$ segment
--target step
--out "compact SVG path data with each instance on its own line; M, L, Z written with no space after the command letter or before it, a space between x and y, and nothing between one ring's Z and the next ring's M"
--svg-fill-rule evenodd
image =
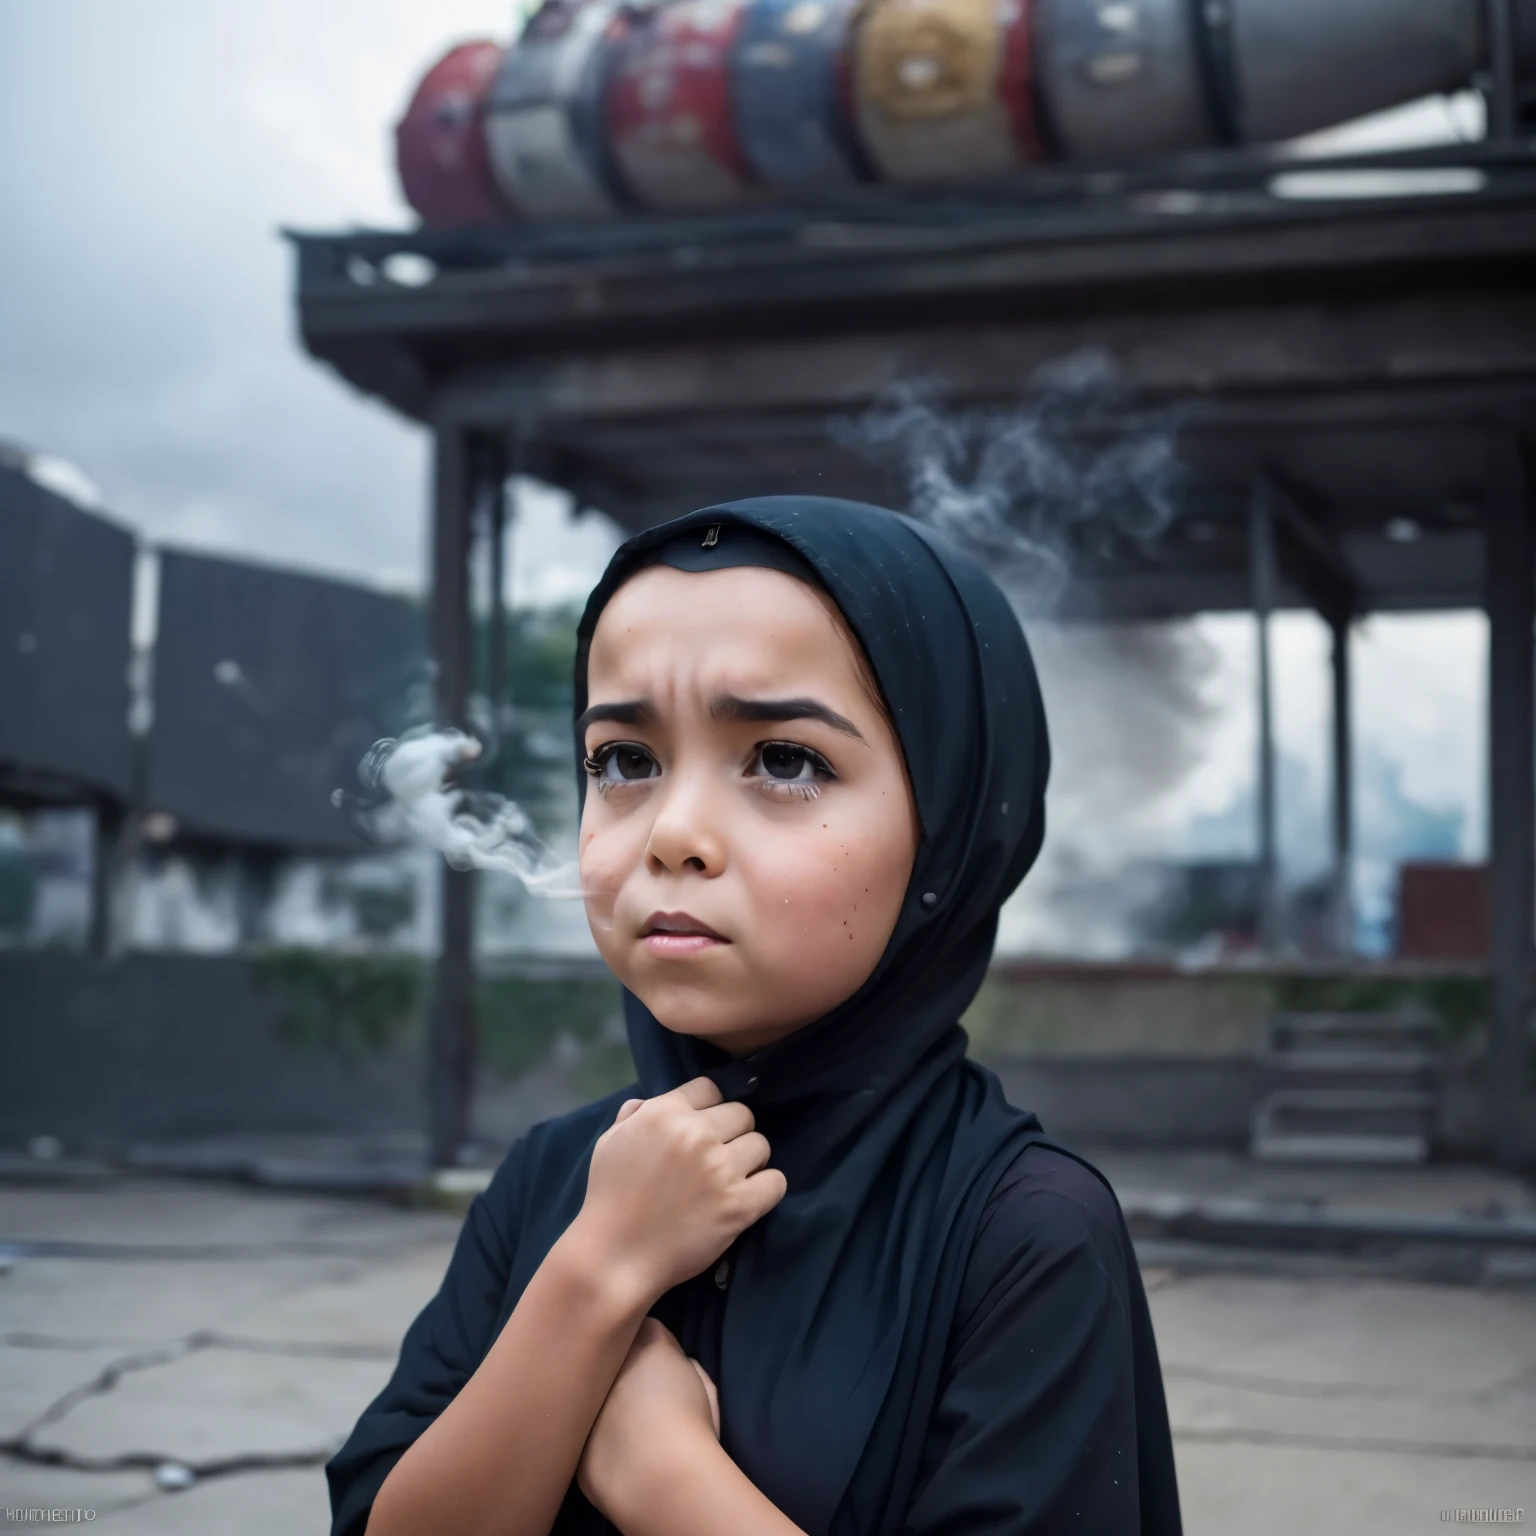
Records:
M1320 1133L1318 1132L1255 1131L1250 1143L1250 1157L1267 1162L1377 1164L1409 1165L1428 1162L1431 1142L1427 1134Z
M1417 1012L1374 1013L1320 1012L1276 1014L1268 1021L1272 1048L1431 1048L1437 1039L1437 1022L1432 1014Z
M1416 1048L1396 1049L1347 1046L1329 1047L1308 1046L1270 1051L1265 1063L1274 1070L1304 1073L1377 1073L1394 1076L1435 1072L1442 1060L1440 1053Z
M1370 1162L1421 1162L1428 1157L1437 1097L1425 1090L1392 1088L1279 1088L1268 1094L1254 1110L1250 1140L1251 1155L1262 1160L1316 1160Z

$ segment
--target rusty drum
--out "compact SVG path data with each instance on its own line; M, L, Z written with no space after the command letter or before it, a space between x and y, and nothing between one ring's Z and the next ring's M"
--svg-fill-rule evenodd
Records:
M1006 174L1042 157L1034 104L1030 0L870 0L859 13L854 46L855 96L860 136L882 178L904 182L949 182Z
M503 221L510 213L491 170L485 138L483 112L485 98L506 50L492 41L474 41L453 48L425 74L395 132L398 175L405 198L426 225L452 227Z
M745 0L673 0L640 16L625 42L607 89L607 121L611 147L620 175L638 202L651 209L679 211L729 207L750 197L752 179L733 115L731 58L744 18Z

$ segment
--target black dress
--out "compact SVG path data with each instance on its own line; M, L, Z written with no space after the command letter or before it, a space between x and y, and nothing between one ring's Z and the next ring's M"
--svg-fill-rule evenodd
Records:
M1138 1398L1162 1403L1156 1356L1138 1349L1136 1319L1142 1293L1120 1211L1105 1184L1077 1159L1048 1145L1030 1145L1008 1167L988 1198L969 1259L946 1356L939 1400L928 1429L905 1529L913 1536L1037 1536L1177 1531L1178 1514L1166 1418L1160 1426L1164 1457L1138 1461ZM395 1462L462 1386L487 1352L499 1327L517 1237L501 1223L507 1207L494 1197L474 1202L440 1290L412 1325L395 1373L328 1470L336 1516L332 1536L362 1536L374 1494ZM731 1255L669 1296L656 1311L686 1325L687 1343L712 1375L719 1370L719 1321L730 1296ZM554 1529L559 1536L605 1536L613 1529L573 1487ZM510 1184L506 1164L497 1181L504 1192Z

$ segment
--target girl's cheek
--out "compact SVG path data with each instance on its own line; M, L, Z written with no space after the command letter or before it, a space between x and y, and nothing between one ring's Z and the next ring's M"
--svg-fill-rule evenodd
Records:
M611 929L614 924L617 899L624 882L633 869L636 861L626 846L633 838L627 838L617 829L600 830L588 827L580 835L578 862L583 899L589 923L594 931Z

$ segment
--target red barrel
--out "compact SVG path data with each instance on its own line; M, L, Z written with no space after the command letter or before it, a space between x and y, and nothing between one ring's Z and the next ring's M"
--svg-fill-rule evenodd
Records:
M491 172L484 131L483 102L506 50L490 40L480 40L454 47L426 73L396 129L397 168L405 198L427 226L460 226L504 221L510 213Z
M731 54L744 17L744 0L676 0L642 16L625 45L608 86L607 113L610 146L622 178L642 205L661 210L692 210L728 207L751 196L750 172L733 119L731 96Z
M882 178L902 182L945 182L1001 175L1044 158L1035 116L1030 29L1030 0L873 0L861 13L853 52L856 107L862 141Z

